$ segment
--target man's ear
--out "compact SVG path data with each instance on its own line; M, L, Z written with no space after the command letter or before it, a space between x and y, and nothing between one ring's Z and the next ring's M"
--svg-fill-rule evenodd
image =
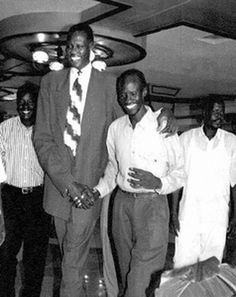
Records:
M207 110L204 109L202 112L202 120L203 124L205 121L206 123L209 118L209 115L207 111Z
M91 63L95 58L95 55L93 50L94 48L94 43L92 42L90 42L89 46L90 50L90 54L89 59Z
M90 51L93 51L94 47L94 42L90 41L92 42L89 43Z
M148 92L147 87L144 87L144 88L142 92L143 98L145 98L146 97Z

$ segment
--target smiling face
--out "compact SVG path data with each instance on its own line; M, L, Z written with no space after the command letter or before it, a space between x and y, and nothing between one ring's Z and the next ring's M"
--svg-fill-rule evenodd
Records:
M67 44L66 52L67 58L68 61L70 66L73 67L77 68L79 70L83 68L89 63L90 51L92 48L93 44L88 38L86 32L81 31L77 31L72 34L72 35L70 39Z
M147 92L146 85L144 88L137 76L133 75L130 75L125 78L123 85L121 85L118 94L118 101L121 106L125 112L125 113L129 115L130 118L135 118L136 122L140 120L145 113L146 109L144 105L144 99L147 93Z
M17 100L17 110L20 117L21 121L25 126L29 127L33 125L34 125L36 116L36 101L30 93L27 93Z

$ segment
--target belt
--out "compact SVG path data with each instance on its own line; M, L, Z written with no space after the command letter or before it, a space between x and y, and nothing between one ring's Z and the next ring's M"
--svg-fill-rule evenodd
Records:
M123 191L125 190L120 189L122 192L131 197L136 198L156 198L160 195L158 193L154 192L138 192L138 193Z
M43 185L41 185L33 187L16 187L12 185L8 184L4 184L4 188L6 187L13 190L18 191L22 194L25 195L32 193L32 192L37 191L43 189Z

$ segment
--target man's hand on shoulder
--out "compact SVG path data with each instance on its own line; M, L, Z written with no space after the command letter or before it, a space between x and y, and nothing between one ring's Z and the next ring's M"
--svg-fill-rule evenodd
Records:
M158 126L157 132L166 133L166 137L168 137L174 135L178 130L178 126L177 121L175 117L173 112L169 109L164 107L161 110L161 111L157 118Z

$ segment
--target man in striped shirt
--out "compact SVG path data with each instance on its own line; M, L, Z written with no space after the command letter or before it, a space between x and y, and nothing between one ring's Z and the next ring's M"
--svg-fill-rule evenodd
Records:
M21 291L21 297L39 297L41 288L47 251L48 239L50 223L50 216L44 212L42 203L43 199L43 182L44 174L42 169L39 164L32 142L32 133L35 120L36 108L38 92L38 87L30 83L26 83L17 90L17 110L19 115L5 121L0 124L0 150L5 164L7 176L6 182L2 188L2 203L6 232L5 240L0 249L0 287L1 297L10 297L15 296L15 288L14 290L16 271L17 259L16 257L23 243L23 257L24 279Z

